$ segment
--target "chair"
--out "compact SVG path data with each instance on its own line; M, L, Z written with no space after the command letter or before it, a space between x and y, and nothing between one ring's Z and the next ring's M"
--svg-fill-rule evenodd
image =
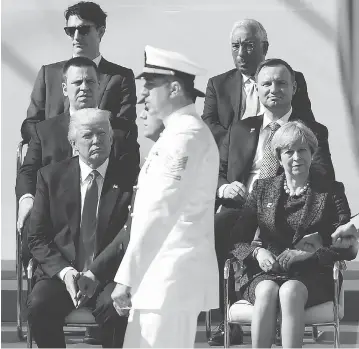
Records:
M23 307L23 278L26 277L27 285L27 297L32 289L32 283L33 273L35 269L36 260L31 259L28 265L26 273L23 272L22 240L21 233L16 228L16 267L17 289L17 333L19 340L23 341L27 338L27 347L32 349L32 336L30 327L27 324L27 334L24 333L22 317ZM98 324L96 323L91 310L86 308L73 310L65 319L65 325L68 327L98 327ZM17 172L18 173L21 165L26 154L26 143L22 141L18 144L16 156ZM16 223L18 218L18 203L16 199Z
M334 300L308 308L305 312L305 326L312 326L312 334L314 341L318 340L319 334L318 327L323 326L334 326L334 347L339 349L340 345L339 332L340 321L344 315L344 292L343 287L339 293L339 273L346 268L344 262L336 262L333 268L334 290ZM244 300L238 301L231 306L230 307L228 298L229 272L233 259L227 259L225 263L224 272L224 307L225 311L224 316L224 348L229 348L230 344L229 337L229 324L234 323L242 325L250 325L251 323L253 310L253 305ZM206 330L207 338L209 338L211 331L211 316L210 312L207 312L206 317ZM276 333L280 335L279 326Z
M22 249L22 242L21 233L15 227L16 231L16 268L17 290L17 298L16 296L17 304L17 334L20 341L25 340L24 330L23 329L22 316L23 298L22 300L23 286L23 278L24 274L23 272ZM18 173L24 158L25 153L24 146L27 144L22 140L18 145L16 155L16 169ZM16 199L16 223L18 218L18 202ZM29 281L28 284L29 287Z
M64 321L64 326L69 327L84 327L88 328L90 327L94 327L98 328L100 326L96 322L91 309L85 307L83 308L75 309L68 315L66 317ZM27 271L27 278L29 281L28 295L31 291L33 286L33 275L36 265L36 261L33 259L31 259L28 266ZM32 348L32 333L31 328L28 323L27 330L27 348Z

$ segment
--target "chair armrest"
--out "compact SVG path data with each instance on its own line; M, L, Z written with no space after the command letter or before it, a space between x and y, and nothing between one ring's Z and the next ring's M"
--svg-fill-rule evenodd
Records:
M29 144L28 143L24 141L20 141L18 144L16 153L17 161L17 173L22 164L26 153L24 155L24 147ZM27 151L27 148L26 149Z
M339 273L341 273L347 269L347 267L345 261L338 261L334 263L333 270L333 278L335 281L339 279Z
M231 257L233 258L229 258L225 261L224 268L224 280L228 280L229 276L229 274L230 268L232 264L236 259L237 258Z
M32 280L35 268L36 268L37 262L33 259L35 258L31 258L28 264L27 269L27 276L28 280Z

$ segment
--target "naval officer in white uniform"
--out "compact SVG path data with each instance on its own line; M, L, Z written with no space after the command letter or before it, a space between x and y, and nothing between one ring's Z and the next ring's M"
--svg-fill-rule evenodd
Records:
M145 108L148 113L162 120L165 128L161 136L151 150L140 172L134 207L130 241L127 250L115 277L116 287L112 295L115 307L121 314L125 306L131 306L128 325L125 337L124 347L157 348L171 348L175 347L190 348L194 347L198 316L200 312L218 307L218 269L214 245L214 207L219 165L219 155L215 141L209 129L196 112L193 102L193 94L201 95L194 87L194 77L205 72L181 54L145 46L145 67L141 76L145 81L143 93L145 100Z

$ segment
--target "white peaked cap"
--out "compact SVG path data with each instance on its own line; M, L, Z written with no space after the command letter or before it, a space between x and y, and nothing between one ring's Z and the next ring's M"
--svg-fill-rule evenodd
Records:
M192 76L193 78L198 75L206 75L206 70L202 68L195 63L191 61L185 56L179 53L162 49L157 48L147 45L146 44L145 51L145 61L144 65L143 72L135 78L138 79L150 74L169 75L179 75L186 74L190 77ZM195 95L200 97L204 97L204 93L194 88Z
M195 63L191 61L185 56L179 53L162 49L157 48L147 45L145 48L145 62L143 72L137 78L144 76L146 74L153 74L174 75L178 72L183 73L194 76L206 74L206 70L202 68Z

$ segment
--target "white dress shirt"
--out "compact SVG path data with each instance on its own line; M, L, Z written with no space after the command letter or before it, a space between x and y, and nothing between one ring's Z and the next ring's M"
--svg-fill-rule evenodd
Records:
M101 60L102 56L100 53L99 56L98 56L94 59L93 60L93 61L97 66L98 67Z
M97 213L98 215L98 209L103 185L108 165L108 159L100 166L98 168L94 169L90 167L79 158L80 174L80 180L81 202L81 221L82 219L82 212L84 204L84 201L87 189L90 179L89 175L93 170L97 170L100 174L96 179L98 187L98 194ZM67 271L75 268L71 267L66 267L60 271L58 275L61 280L63 280L65 275Z

